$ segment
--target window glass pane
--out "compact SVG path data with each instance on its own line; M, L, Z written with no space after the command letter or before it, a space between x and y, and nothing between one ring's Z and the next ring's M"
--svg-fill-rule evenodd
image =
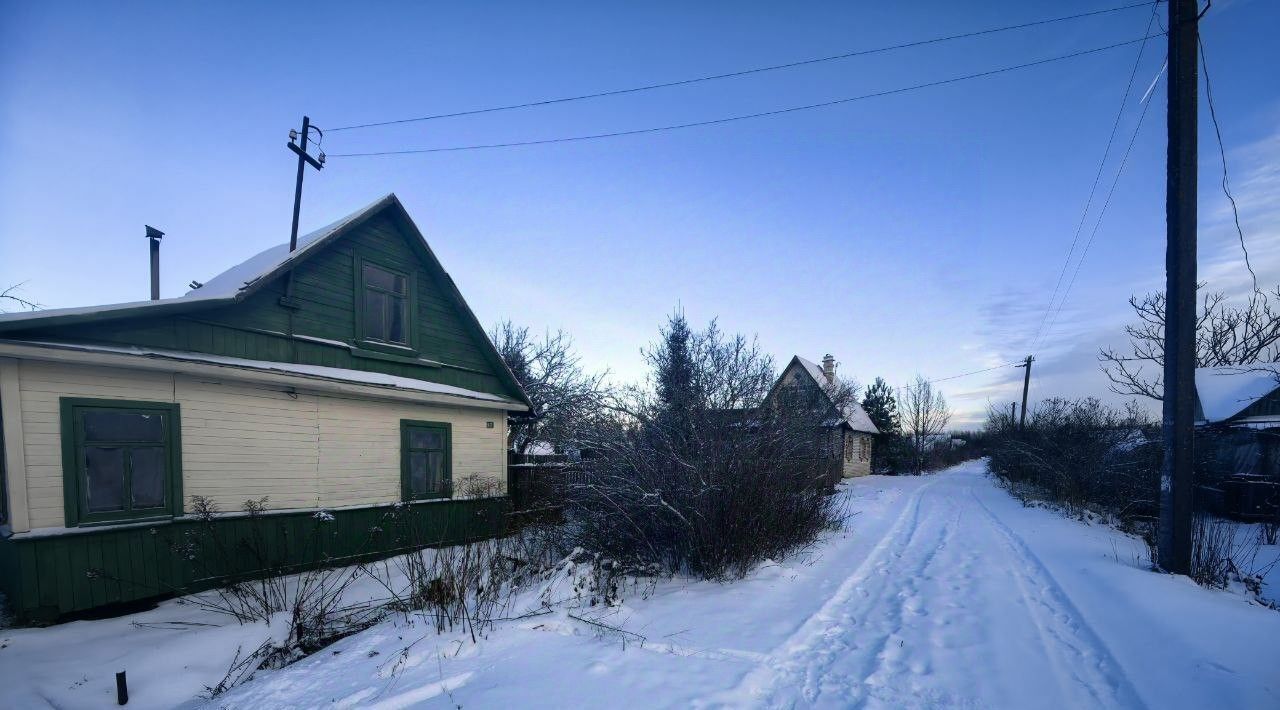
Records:
M385 340L389 342L403 343L407 343L405 323L406 317L406 303L405 299L393 297L389 297L389 316L388 333Z
M433 493L438 493L443 492L444 468L444 453L440 451L427 452L427 472L429 491Z
M165 503L166 454L164 448L158 447L130 449L131 471L131 488L132 504L134 508L154 508L163 507Z
M404 277L374 266L366 264L364 268L364 279L365 285L403 294L406 290L406 281Z
M121 511L124 507L124 448L86 447L84 453L87 505L90 512Z
M366 337L381 340L386 340L385 306L387 295L366 289L364 307L364 328Z
M443 449L444 445L444 437L442 432L438 430L422 428L423 429L410 429L409 434L409 447L412 449Z
M86 410L81 413L86 441L135 441L162 442L164 435L163 413L146 413L105 410Z
M429 492L428 481L428 469L427 454L422 452L412 452L409 456L409 467L410 477L409 484L410 492L413 497L422 496Z

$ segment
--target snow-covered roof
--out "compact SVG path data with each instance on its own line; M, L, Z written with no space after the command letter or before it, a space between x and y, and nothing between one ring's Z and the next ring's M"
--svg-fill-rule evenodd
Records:
M308 253L347 226L363 219L395 198L389 194L333 223L304 235L299 236L297 249L291 253L287 242L267 249L209 279L202 287L189 291L181 297L91 306L40 310L0 314L0 324L35 322L64 317L107 315L138 311L150 312L199 306L203 304L214 305L236 298L261 279L282 270L288 264L304 258Z
M348 225L361 219L384 204L392 195L386 195L355 212L326 226L299 237L297 249L291 253L287 242L269 248L213 277L199 288L190 291L182 298L227 298L234 297L261 278L278 270L288 262L303 259L310 250L325 242L326 238L340 231Z
M48 341L25 341L0 341L0 345L7 344L40 347L81 352L125 355L156 360L166 360L296 375L333 381L452 396L485 401L518 404L515 400L498 395L412 378L360 370L223 356L187 351L179 351L131 346L116 346Z
M1226 366L1222 367L1197 368L1195 372L1196 389L1205 421L1210 423L1228 420L1255 402L1280 388L1280 383L1274 371L1247 366Z
M846 423L853 430L877 435L879 432L859 403L854 400L851 400L845 404L841 413L843 419L835 424ZM797 355L795 359L820 388L831 399L833 385L828 382L821 366L815 363ZM837 375L835 386L841 384Z

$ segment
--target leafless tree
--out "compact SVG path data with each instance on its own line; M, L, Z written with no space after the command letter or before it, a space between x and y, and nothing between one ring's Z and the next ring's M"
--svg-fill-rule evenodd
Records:
M18 295L25 283L18 283L10 286L0 291L0 313L9 312L12 307L16 307L19 310L29 310L34 311L43 308L39 303L29 300Z
M924 470L925 458L931 437L943 433L951 418L951 413L941 392L932 388L932 383L917 375L915 382L907 386L899 398L899 412L901 419L901 425L911 447L913 467L917 474Z
M644 384L620 392L610 416L579 432L582 460L561 493L569 524L563 527L567 545L601 554L627 568L691 574L711 578L736 578L764 559L776 559L812 543L820 532L840 524L841 513L835 497L826 495L838 460L821 444L822 422L829 418L829 401L817 407L816 389L764 402L776 377L772 360L751 337L724 335L715 324L695 333L678 312L645 354L652 371Z
M572 338L562 331L547 332L541 339L531 336L528 328L514 325L511 321L503 321L493 327L490 336L504 361L525 390L535 406L534 416L513 419L509 428L509 449L522 454L538 443L556 447L562 443L579 418L592 416L609 394L606 382L607 372L586 373L581 366L579 357L573 350Z
M1275 308L1280 299L1280 286L1271 292L1255 291L1243 305L1231 305L1223 292L1207 293L1202 298L1196 320L1196 367L1270 365L1280 360L1280 315ZM1164 334L1166 301L1164 293L1151 293L1141 297L1132 296L1129 300L1138 320L1124 328L1130 342L1130 352L1126 354L1109 347L1101 350L1099 356L1103 371L1111 382L1110 389L1118 394L1163 400Z

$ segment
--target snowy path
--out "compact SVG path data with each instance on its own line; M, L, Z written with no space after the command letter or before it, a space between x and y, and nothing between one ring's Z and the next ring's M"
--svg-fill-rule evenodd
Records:
M618 609L580 609L637 635L625 642L560 613L503 624L477 645L461 634L439 636L419 626L385 622L279 671L267 672L212 703L211 707L500 707L1239 708L1280 708L1280 615L1233 593L1204 590L1183 579L1150 572L1142 560L1143 543L1104 526L1089 525L1021 504L993 484L978 461L933 476L859 479L844 487L854 513L846 532L830 535L806 555L762 567L735 584L667 582L646 598L632 595ZM69 623L54 628L0 631L0 684L15 707L96 707L113 700L113 671L129 668L132 707L171 707L220 677L237 645L262 629L165 627L191 610L168 601L156 610L118 619Z
M1051 698L1071 707L1139 707L1143 705L1103 643L1080 616L1039 560L974 494L973 484L990 485L970 475L956 474L934 478L911 494L892 527L825 605L798 632L745 679L735 693L716 700L730 703L843 707L862 704L887 707L922 704L952 707L976 704L1004 707L1030 707Z

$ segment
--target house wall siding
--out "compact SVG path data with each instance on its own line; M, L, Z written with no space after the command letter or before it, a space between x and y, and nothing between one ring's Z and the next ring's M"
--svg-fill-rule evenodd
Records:
M70 397L176 402L182 409L183 494L209 496L222 511L238 511L245 499L267 497L271 509L330 507L394 503L400 499L400 419L449 422L453 431L453 479L460 492L466 477L473 476L500 492L505 491L505 413L501 411L359 399L305 392L292 394L265 386L164 373L22 360L19 383L25 472L9 471L9 477L25 475L30 529L64 526L59 399Z
M853 432L846 437L845 444L848 448L845 454L852 454L843 458L842 465L842 474L845 478L870 475L870 454L875 441L870 435L857 432ZM859 457L863 440L866 441L868 457L864 460Z

